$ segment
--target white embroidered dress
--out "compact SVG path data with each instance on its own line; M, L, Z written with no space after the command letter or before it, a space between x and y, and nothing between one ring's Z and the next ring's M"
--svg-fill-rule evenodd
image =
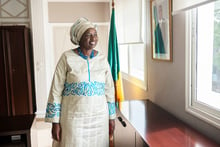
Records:
M114 86L109 65L105 56L99 53L91 59L85 59L77 54L72 50L70 50L63 53L57 65L54 75L48 100L45 121L48 122L60 123L62 129L61 142L53 141L53 147L109 147L109 119L113 119L116 117L115 110L115 101Z

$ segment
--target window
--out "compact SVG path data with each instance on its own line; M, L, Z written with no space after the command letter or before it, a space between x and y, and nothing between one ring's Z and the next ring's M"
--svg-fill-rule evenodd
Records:
M119 51L120 67L122 74L122 78L125 79L134 84L145 90L147 86L146 85L147 81L146 77L146 46L147 42L146 37L146 33L147 31L150 37L150 28L148 31L146 27L143 26L149 26L146 22L146 18L151 19L147 16L146 9L147 3L149 3L149 1L145 2L144 0L122 1L118 0L117 2L116 0L116 18L117 32L119 44Z
M127 80L140 87L143 89L146 89L145 74L145 45L140 43L141 44L129 44L119 45L119 50L120 66L122 73L122 77Z
M186 40L186 110L191 113L208 122L219 128L220 128L220 1L216 1L199 7L188 12L187 19L186 18L187 24L186 31L187 29Z

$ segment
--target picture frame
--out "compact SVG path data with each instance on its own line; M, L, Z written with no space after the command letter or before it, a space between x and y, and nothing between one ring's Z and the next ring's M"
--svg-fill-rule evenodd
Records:
M158 60L167 61L171 62L173 57L172 52L172 14L171 16L172 8L172 0L151 0L150 3L150 8L151 28L151 43L152 59L154 60Z

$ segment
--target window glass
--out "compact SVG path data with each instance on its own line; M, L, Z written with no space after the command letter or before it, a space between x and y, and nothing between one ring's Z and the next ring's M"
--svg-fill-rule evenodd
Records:
M131 45L129 49L130 57L130 72L131 76L133 76L138 79L144 81L144 45L142 44L134 44L132 45Z
M197 26L198 37L197 42L197 94L197 100L208 105L213 107L217 109L220 109L220 58L220 6L220 2L215 2L217 3L212 3L198 8L197 15L198 19Z
M122 77L130 82L131 82L136 85L143 89L146 89L145 68L145 45L140 43L141 44L127 44L119 45L119 50L120 64L120 68L122 72Z
M128 63L129 65L128 58L128 48L127 50L128 46L129 45L120 45L119 48L119 52L120 66L121 71L128 74Z

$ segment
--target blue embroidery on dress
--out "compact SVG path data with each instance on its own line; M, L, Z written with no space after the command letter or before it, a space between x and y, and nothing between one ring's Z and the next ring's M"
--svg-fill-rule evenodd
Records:
M112 115L116 113L115 103L114 102L112 103L108 102L109 115Z
M59 103L48 103L47 106L46 113L46 117L49 118L59 117L60 116L61 106Z
M99 82L93 81L95 82L87 82L71 83L67 83L67 81L64 85L63 97L64 96L74 95L83 96L93 96L98 95L96 96L101 96L105 94L105 83Z

